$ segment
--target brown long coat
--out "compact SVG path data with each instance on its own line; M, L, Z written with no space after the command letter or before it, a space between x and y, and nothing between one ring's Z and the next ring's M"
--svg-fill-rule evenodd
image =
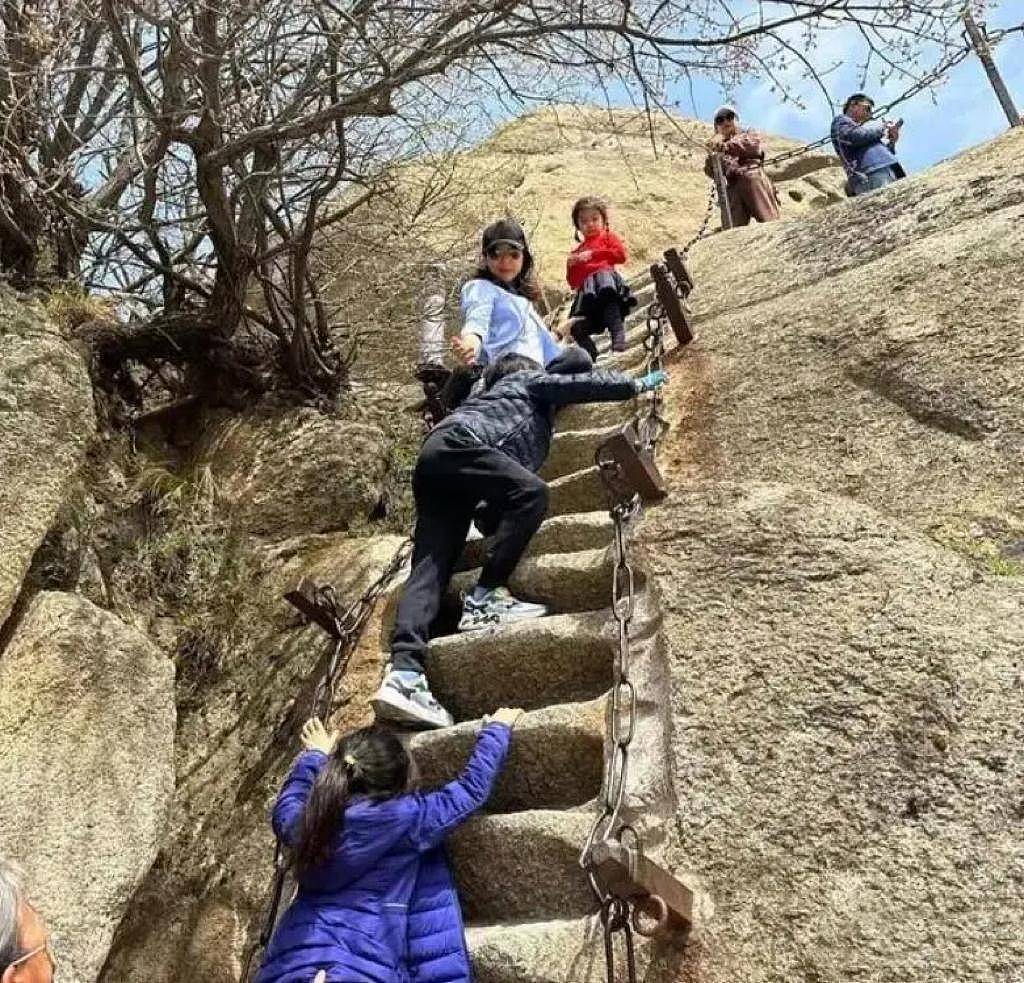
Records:
M720 152L733 226L746 226L752 218L760 222L771 221L780 218L778 193L762 168L764 155L760 137L754 130L743 130L722 144ZM705 172L709 177L713 177L712 155L708 154L705 164Z

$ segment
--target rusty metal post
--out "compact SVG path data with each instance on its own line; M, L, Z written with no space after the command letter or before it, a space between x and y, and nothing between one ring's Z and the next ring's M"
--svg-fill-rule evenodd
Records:
M686 930L691 927L693 916L693 891L669 872L645 856L639 856L620 843L605 841L594 845L593 858L596 875L610 894L632 902L639 908L658 920L666 922L666 927L676 930ZM648 903L648 899L661 899L658 908Z
M657 302L660 304L669 320L678 343L682 346L693 340L693 334L686 311L680 297L672 283L665 267L660 264L654 264L651 268Z
M1011 127L1018 127L1022 125L1022 120L995 62L986 36L984 24L979 26L975 21L969 6L964 9L964 22L972 45L986 73Z
M690 294L694 285L693 279L683 258L675 247L671 247L663 252L665 264L675 280L678 294L684 299Z
M665 482L654 459L653 450L646 448L635 425L632 421L606 439L597 450L596 459L599 468L608 472L608 479L613 485L627 487L630 493L638 493L644 503L656 502L664 498L667 493Z
M727 184L724 173L720 153L711 153L714 180L720 204L722 230L733 228L733 220L727 192Z

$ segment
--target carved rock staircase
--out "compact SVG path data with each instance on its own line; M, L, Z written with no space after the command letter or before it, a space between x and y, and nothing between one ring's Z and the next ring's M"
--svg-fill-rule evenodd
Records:
M605 492L593 463L595 450L614 428L632 417L633 403L574 406L562 411L551 454L543 472L552 490L549 514L510 585L515 594L550 605L554 613L543 619L466 635L443 634L433 640L427 669L433 691L455 716L456 727L412 736L409 744L426 783L450 780L464 764L482 715L501 705L523 706L527 712L515 731L510 761L487 808L452 839L451 848L478 983L581 983L605 978L603 941L596 904L578 860L601 794L608 728L607 712L617 637L610 607L612 526ZM639 696L639 722L631 761L624 818L639 828L649 854L655 854L674 809L667 758L668 678L655 598L638 569L636 614L633 624L633 674ZM640 306L627 323L627 352L603 355L598 366L636 373L644 363L644 318L652 287L637 290ZM484 544L470 541L441 619L453 627L459 590L474 583Z

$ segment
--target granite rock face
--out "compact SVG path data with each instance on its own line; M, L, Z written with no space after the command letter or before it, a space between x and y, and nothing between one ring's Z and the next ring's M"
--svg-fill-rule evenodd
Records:
M174 785L173 747L175 722L173 665L147 638L84 599L70 594L43 592L32 599L0 661L0 782L9 791L0 802L0 854L15 858L28 873L30 894L55 934L64 977L76 983L91 983L98 978L113 936L137 888L154 861L163 837Z
M92 393L83 355L64 339L38 306L20 300L6 288L0 287L0 625L9 615L34 554L54 520L81 463L95 427Z
M700 871L714 899L715 915L702 926L702 952L692 954L702 980L1010 980L1024 958L1020 784L1024 774L1024 703L1019 662L1024 639L1024 584L1017 578L982 577L964 560L911 529L851 500L781 484L717 484L682 492L646 517L641 534L663 599L664 627L672 658L673 777L681 803L675 822L677 869Z
M691 255L698 340L680 360L667 400L674 431L664 458L666 470L697 479L711 477L776 481L811 486L873 505L1000 571L1024 567L1024 296L1024 177L1015 163L1024 149L1024 132L1019 129L887 189L794 221L724 233L698 245Z
M383 432L373 424L339 420L310 408L257 411L216 421L209 426L198 454L199 465L209 466L218 490L241 530L276 541L299 535L343 530L368 518L381 499L388 463Z

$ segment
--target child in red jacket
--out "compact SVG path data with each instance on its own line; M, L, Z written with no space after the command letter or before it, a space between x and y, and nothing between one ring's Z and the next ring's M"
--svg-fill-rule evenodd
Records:
M636 302L625 282L614 267L627 261L626 249L620 238L610 231L606 203L597 197L583 197L576 202L572 211L572 218L579 243L567 256L567 281L576 294L570 313L571 332L576 342L596 360L597 351L591 336L609 330L612 351L619 352L625 349L624 317Z

